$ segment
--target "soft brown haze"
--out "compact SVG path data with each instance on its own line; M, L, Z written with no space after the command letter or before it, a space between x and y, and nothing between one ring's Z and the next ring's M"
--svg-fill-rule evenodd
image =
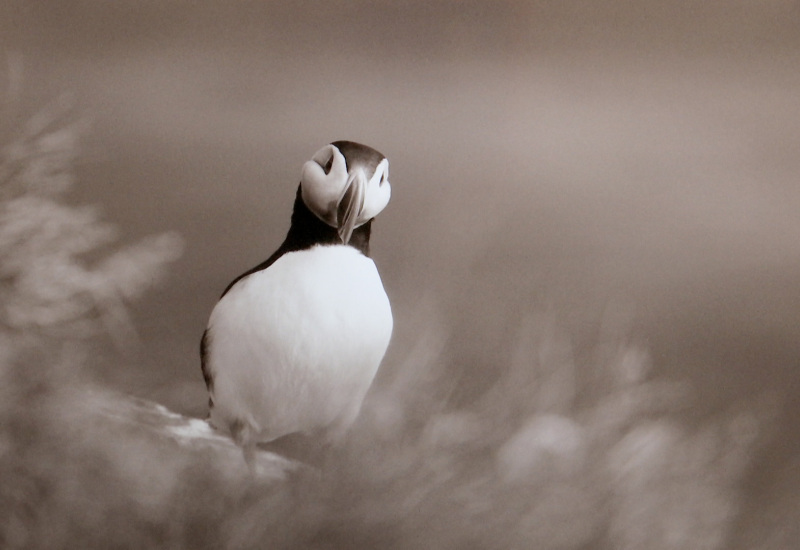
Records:
M412 345L435 317L441 336L441 366L461 378L448 403L455 408L478 398L498 379L498 367L514 361L521 329L537 313L551 314L572 343L577 363L591 355L611 324L647 349L654 374L669 380L687 380L696 392L688 423L767 394L782 406L775 435L762 447L746 484L753 510L774 497L777 485L800 482L782 475L797 463L800 330L800 3L791 0L669 1L398 2L104 2L87 0L71 2L0 2L0 46L9 62L2 81L21 117L65 92L92 121L79 167L76 200L99 203L129 238L173 229L183 235L187 249L162 288L135 306L140 349L97 370L106 383L194 414L203 414L205 399L196 348L208 314L222 289L234 276L265 259L284 237L302 163L322 145L339 138L365 142L389 157L394 199L373 226L372 250L395 310L396 333L385 366L406 364Z

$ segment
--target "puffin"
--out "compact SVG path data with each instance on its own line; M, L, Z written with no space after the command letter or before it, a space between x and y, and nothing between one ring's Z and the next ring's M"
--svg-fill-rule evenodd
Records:
M243 449L245 459L251 466L256 447L296 433L327 446L341 442L358 415L389 344L393 326L391 306L369 248L372 220L387 206L391 195L386 156L371 147L350 141L335 141L317 151L303 166L287 234L282 244L267 260L235 278L224 291L211 313L200 344L201 369L209 394L209 422L215 429L228 434Z

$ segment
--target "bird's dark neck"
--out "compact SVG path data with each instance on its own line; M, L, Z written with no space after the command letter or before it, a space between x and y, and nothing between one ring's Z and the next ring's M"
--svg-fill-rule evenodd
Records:
M276 252L278 254L308 249L316 245L343 245L336 229L323 222L309 210L302 199L300 186L298 187L289 231L284 241ZM369 243L372 219L363 225L355 229L347 245L357 249L365 255L369 257Z
M298 187L290 229L284 241L278 249L265 261L235 278L225 289L222 294L223 297L236 283L249 275L266 269L286 253L310 249L316 245L343 245L336 229L329 226L317 218L307 207L302 199L300 187ZM354 230L347 246L353 247L369 258L369 243L372 219Z

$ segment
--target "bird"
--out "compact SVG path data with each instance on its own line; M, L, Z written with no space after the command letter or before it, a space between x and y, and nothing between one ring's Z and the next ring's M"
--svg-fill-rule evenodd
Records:
M243 449L246 462L251 466L258 446L292 434L301 434L327 446L341 442L357 417L390 342L394 322L390 302L369 249L372 221L387 205L391 196L387 157L371 147L351 141L335 141L319 149L303 166L287 235L276 251L265 261L235 278L226 288L212 310L200 344L201 368L209 396L209 424L228 435Z

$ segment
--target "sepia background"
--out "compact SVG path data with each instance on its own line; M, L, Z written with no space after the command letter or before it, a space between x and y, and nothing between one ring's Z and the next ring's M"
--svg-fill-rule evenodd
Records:
M497 388L508 365L519 365L526 352L542 355L540 339L567 350L573 378L569 408L580 410L602 384L590 370L610 340L636 355L638 377L685 384L687 404L674 415L685 434L739 411L769 410L736 483L739 506L726 519L724 535L705 546L645 545L651 548L781 548L751 543L778 502L784 511L797 507L800 469L800 286L800 3L791 0L665 1L220 2L83 0L68 2L0 2L0 45L7 63L3 75L8 129L66 93L75 112L90 122L82 138L70 203L100 204L104 218L118 225L125 242L172 230L182 237L185 249L157 289L130 305L139 343L118 349L105 339L92 340L91 378L111 387L154 400L182 413L203 416L206 402L197 349L209 312L228 281L270 255L285 235L302 163L325 143L343 138L370 144L389 157L394 198L373 226L372 251L395 311L395 335L383 368L388 381L413 360L423 338L447 390L436 412L469 410ZM599 537L588 536L538 547L582 548ZM498 460L515 455L509 442Z

